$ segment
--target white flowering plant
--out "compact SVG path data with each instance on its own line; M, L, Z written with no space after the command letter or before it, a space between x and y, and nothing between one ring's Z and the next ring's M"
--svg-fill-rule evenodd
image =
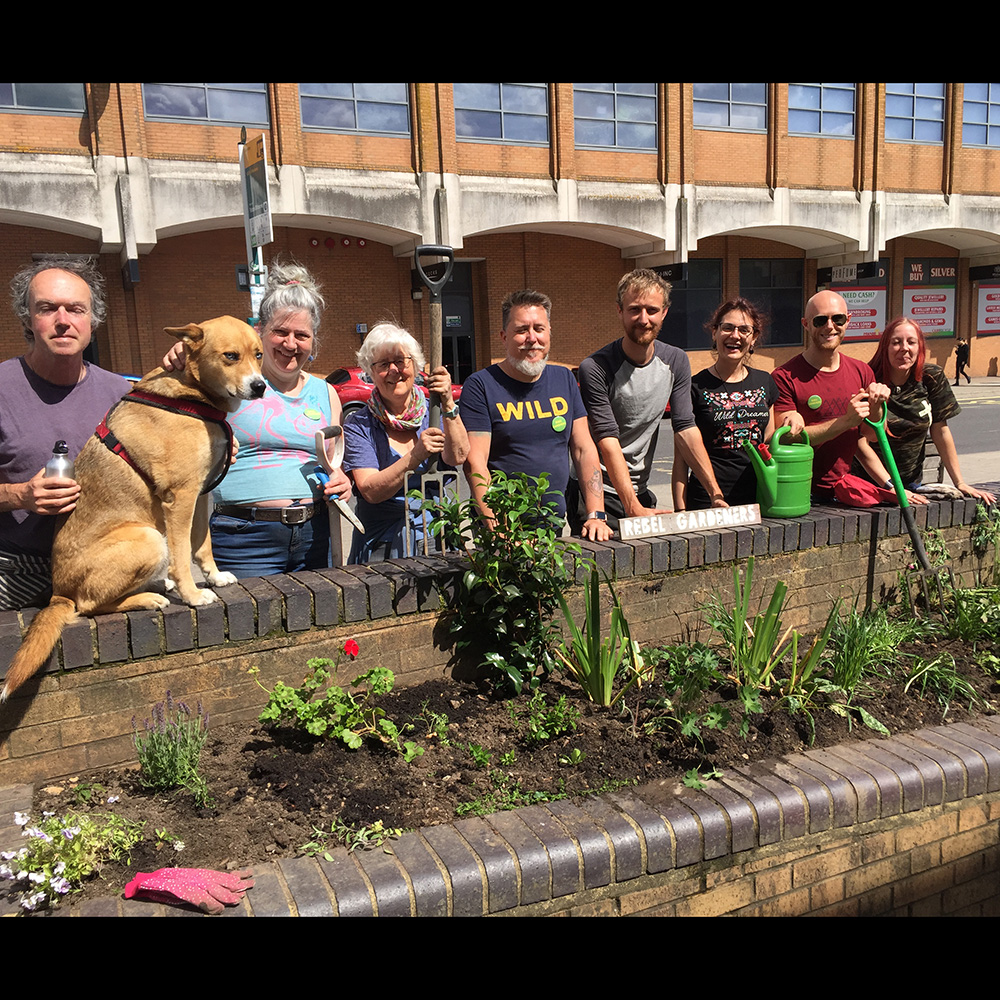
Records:
M9 895L17 899L24 911L30 912L52 906L68 894L79 890L83 881L101 868L106 861L127 858L132 847L142 839L142 825L125 819L113 813L80 814L71 812L61 817L45 813L40 824L32 825L28 813L15 813L15 823L23 827L22 835L28 842L20 850L0 852L0 881L13 883L7 890Z

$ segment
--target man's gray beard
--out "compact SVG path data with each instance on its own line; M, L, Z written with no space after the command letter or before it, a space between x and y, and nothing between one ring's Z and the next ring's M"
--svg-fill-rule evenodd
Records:
M538 361L530 361L526 357L520 356L512 360L512 365L516 370L534 380L541 376L547 362L548 352L544 357Z

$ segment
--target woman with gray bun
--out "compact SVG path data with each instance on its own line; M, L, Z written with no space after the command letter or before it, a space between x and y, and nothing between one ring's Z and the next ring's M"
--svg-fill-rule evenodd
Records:
M315 278L299 264L276 262L269 267L267 291L259 309L263 376L269 386L261 399L244 402L229 420L240 449L225 478L212 493L215 504L211 522L212 550L220 570L232 572L238 578L328 567L330 559L329 521L324 495L350 496L350 482L339 469L323 488L316 480L315 431L341 422L341 402L327 382L303 370L318 352L318 332L325 303ZM176 347L164 360L164 368L178 360Z

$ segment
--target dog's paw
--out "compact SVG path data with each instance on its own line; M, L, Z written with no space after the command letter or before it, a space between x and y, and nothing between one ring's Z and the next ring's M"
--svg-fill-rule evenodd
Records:
M152 610L161 610L167 607L172 603L165 596L150 592L148 595L147 609Z
M207 579L210 585L214 587L220 587L237 583L237 578L233 573L226 571L217 571L207 575Z
M164 590L168 592L176 589L176 583L173 579L168 576L163 581Z
M220 599L211 589L206 588L198 591L197 595L193 600L186 602L191 606L201 606L210 604Z

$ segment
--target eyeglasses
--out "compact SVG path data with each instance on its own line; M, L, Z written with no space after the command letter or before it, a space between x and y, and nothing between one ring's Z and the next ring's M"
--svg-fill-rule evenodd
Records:
M384 375L388 373L390 367L395 366L400 373L408 372L413 361L412 357L407 356L405 357L398 357L390 360L374 362L373 366L373 370L380 375Z
M818 315L813 318L812 323L814 328L819 329L825 326L828 320L838 327L842 327L846 325L849 319L849 315L845 314L835 314L830 316L822 315Z
M719 323L718 329L722 332L728 334L738 331L741 335L748 336L754 332L753 327L746 325L737 325L729 322Z

